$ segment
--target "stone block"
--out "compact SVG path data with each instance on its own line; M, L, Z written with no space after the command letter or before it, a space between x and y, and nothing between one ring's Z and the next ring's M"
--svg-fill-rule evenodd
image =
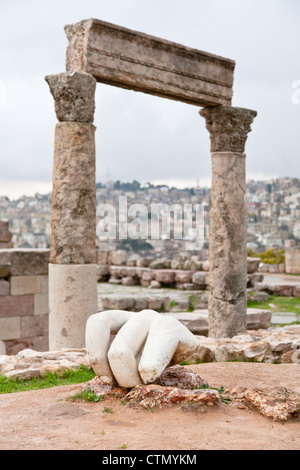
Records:
M209 272L209 261L207 260L205 261L203 261L202 264L202 270L206 272Z
M0 340L0 356L3 355L7 354L6 353L6 349L5 342Z
M164 269L162 270L157 270L155 273L155 279L159 282L163 284L173 284L175 281L175 272L174 270L170 270Z
M117 266L124 266L126 265L127 257L127 252L124 250L118 250L114 251L111 251L109 257L110 261L108 262L112 265Z
M10 265L2 264L0 264L0 279L6 278L10 276L11 271L10 269Z
M193 275L193 271L183 270L177 270L175 273L175 278L176 282L183 283L191 283L192 281Z
M48 267L50 255L50 250L26 249L18 249L4 250L0 249L0 270L4 267L6 272L6 276L1 277L12 276L27 276L48 275Z
M8 318L2 318L0 315L0 338L2 341L11 340L17 339L21 337L20 317L16 317L16 316Z
M0 296L5 296L9 295L10 287L10 285L8 281L1 279L0 280Z
M163 257L163 258L156 259L151 262L149 266L152 269L166 269L167 258Z
M149 297L148 308L159 312L169 311L170 307L170 298L167 296L152 296L154 297Z
M195 272L192 277L192 282L197 285L202 287L205 288L205 285L206 287L208 277L207 272L203 272L199 271L200 272Z
M155 277L155 273L151 270L145 270L142 272L141 279L144 281L149 281L149 282L153 280Z
M293 289L293 297L300 297L300 284L296 285L295 285Z
M25 338L27 337L42 336L46 336L48 333L48 315L38 315L36 316L26 316L20 318L20 327L21 337Z
M126 310L130 311L134 310L135 300L133 296L129 296L113 294L111 295L105 296L101 296L101 299L103 310Z
M44 293L40 294L35 294L34 297L34 315L44 315L49 314L49 297L48 293Z
M34 315L34 295L21 295L13 296L0 296L0 318L28 316Z
M135 303L134 310L138 312L148 308L148 299L147 297L143 297L139 296L135 298Z
M109 252L106 250L98 250L97 253L97 264L100 265L107 265L108 263L108 258Z
M13 248L13 243L11 242L0 242L0 249L9 249Z
M97 281L100 282L104 282L108 280L110 275L110 270L108 265L97 265Z
M122 278L122 284L125 286L132 286L137 284L136 280L129 276L127 276Z
M262 259L258 258L247 257L247 273L250 274L257 272L259 269L260 264Z
M275 296L276 295L286 297L293 297L294 291L294 286L292 285L286 285L282 284L284 285L275 285L273 291Z
M39 294L48 293L48 276L12 276L10 279L10 291L11 295Z
M90 19L66 26L65 30L69 41L67 52L66 68L71 71L75 70L92 74L98 81L108 84L181 101L198 106L214 106L220 104L231 104L232 95L233 77L235 65L234 61L178 44L172 42L95 19Z
M154 289L160 289L162 287L160 282L155 280L152 280L149 285L149 288Z

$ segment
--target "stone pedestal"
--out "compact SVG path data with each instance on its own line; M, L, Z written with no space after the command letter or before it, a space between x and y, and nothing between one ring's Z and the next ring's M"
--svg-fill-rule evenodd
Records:
M95 153L95 128L92 123L95 109L94 98L96 80L87 73L69 72L45 77L55 101L55 109L57 117L60 122L56 125L53 178L51 236L49 275L49 341L50 351L65 348L80 348L85 346L85 329L87 318L97 312L97 287L96 208Z
M49 344L50 350L60 350L64 348L85 348L85 331L87 318L98 311L97 298L97 266L94 264L71 265L49 264L49 308L50 312L49 321Z
M246 295L247 275L247 228L245 194L246 189L245 172L245 158L244 149L247 135L251 130L251 123L256 115L255 111L224 106L219 106L212 108L205 108L199 112L206 120L207 129L209 130L211 139L212 165L211 205L210 222L210 280L211 292L209 302L209 335L214 338L231 337L246 331L246 323L247 301Z

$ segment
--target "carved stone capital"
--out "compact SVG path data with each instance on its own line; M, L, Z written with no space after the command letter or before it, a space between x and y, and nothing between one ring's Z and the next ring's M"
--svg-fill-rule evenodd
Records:
M251 125L258 112L252 110L241 108L227 106L205 107L198 113L206 119L206 129L210 132L211 146L211 152L234 152L243 153L248 134L251 130Z
M85 122L92 123L94 118L95 104L94 98L96 85L96 80L91 74L76 72L68 72L54 75L46 76L45 79L49 85L52 96L53 95L55 102L55 108L57 119L61 122Z

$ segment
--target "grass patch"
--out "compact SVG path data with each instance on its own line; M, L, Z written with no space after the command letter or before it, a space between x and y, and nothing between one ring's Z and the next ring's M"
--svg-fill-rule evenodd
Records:
M54 373L47 372L45 376L35 377L29 380L24 380L8 378L0 374L0 394L11 393L49 388L57 386L69 385L78 383L82 383L93 379L95 376L93 369L89 369L82 364L78 370L67 370L61 375Z
M88 389L85 390L74 395L70 397L68 397L68 400L73 401L77 401L94 402L98 402L103 400L103 395L97 395L95 392L88 388Z
M300 298L296 297L279 297L271 294L267 302L261 303L255 302L251 300L248 301L247 306L250 308L267 309L273 312L292 312L298 315L300 320Z

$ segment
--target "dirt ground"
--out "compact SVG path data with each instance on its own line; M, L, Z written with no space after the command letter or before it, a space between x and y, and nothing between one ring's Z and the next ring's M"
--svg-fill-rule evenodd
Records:
M0 450L139 450L300 450L300 417L293 418L284 423L275 422L248 408L234 403L228 405L222 402L214 406L204 405L196 410L187 406L183 408L179 405L168 408L150 411L141 408L137 409L121 403L119 399L108 399L95 403L73 402L66 399L84 387L80 384L43 390L0 395ZM213 387L262 386L269 387L282 385L300 393L300 365L296 364L278 365L250 363L210 363L188 367L202 377Z

